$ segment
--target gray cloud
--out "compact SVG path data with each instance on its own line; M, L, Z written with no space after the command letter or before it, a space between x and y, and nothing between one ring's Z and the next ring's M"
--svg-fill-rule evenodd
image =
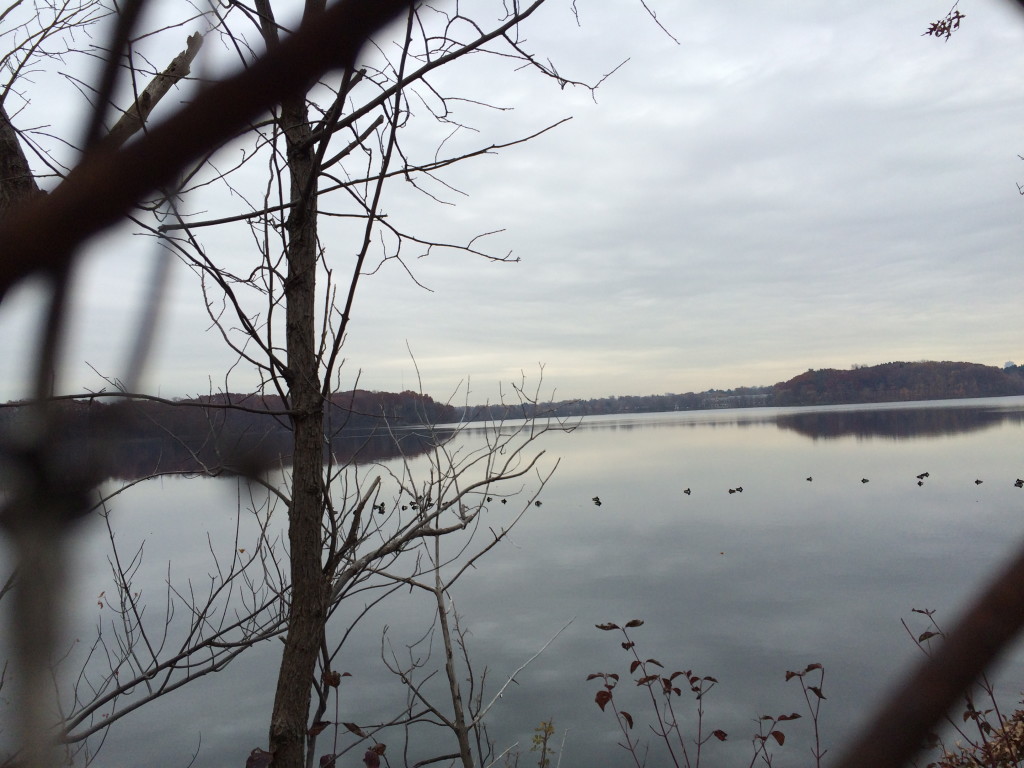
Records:
M1024 113L1020 72L1024 21L1010 5L970 3L962 29L946 44L920 35L946 8L929 1L894 4L877 2L665 4L658 17L682 42L676 47L640 8L580 4L582 26L577 28L568 8L552 4L528 24L525 36L567 76L595 80L628 56L631 60L599 88L596 99L526 71L511 73L497 57L436 74L434 86L514 110L500 112L465 101L456 117L480 130L459 132L447 145L467 149L520 137L571 114L574 119L533 141L453 168L443 179L469 197L440 186L431 189L456 205L439 205L397 181L384 206L405 230L455 242L504 227L486 240L494 253L521 256L519 265L491 264L455 253L407 254L406 264L433 293L416 288L398 264L387 263L362 286L346 351L349 376L362 369L361 385L382 390L416 386L411 347L428 392L442 396L469 376L480 399L497 397L497 386L545 364L546 384L566 397L677 391L776 382L808 368L903 359L967 359L992 365L1021 356L1022 277L1017 265L1022 204L1014 183L1024 177L1019 129ZM180 394L204 389L231 364L201 317L195 281L181 271L152 382ZM125 315L93 286L111 286L124 302L137 301L116 270L98 268L80 310L102 327ZM77 340L73 358L114 360L103 337ZM345 265L351 231L326 227L329 257ZM410 149L428 157L446 131L427 122L423 138ZM244 261L248 243L224 239L224 259ZM241 369L233 374L236 390L255 384ZM7 313L7 328L25 324L24 313ZM125 259L138 242L124 242Z

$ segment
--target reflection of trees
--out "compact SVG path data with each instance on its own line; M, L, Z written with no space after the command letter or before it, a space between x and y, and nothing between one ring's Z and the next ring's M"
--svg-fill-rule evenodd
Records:
M72 449L86 454L105 451L104 463L111 479L132 480L160 473L203 474L210 467L216 467L218 474L231 474L233 465L240 473L252 467L270 468L291 465L292 439L284 430L274 432L230 434L218 436L217 440L181 440L170 438L141 438L105 444L95 441L78 441ZM413 430L391 433L383 431L355 436L336 437L330 444L334 463L359 465L385 461L402 457L412 458L448 441L454 432L436 430L431 433ZM225 468L225 457L230 457L231 461Z
M742 428L773 423L776 419L774 411L767 414L760 412L756 415L747 413L739 414L731 412L701 412L690 412L681 417L672 412L651 414L652 418L610 418L606 420L590 420L582 421L573 428L590 431L621 431L688 428Z
M850 436L901 439L925 436L950 435L984 430L1007 423L1020 424L1024 419L1024 412L998 410L987 408L919 408L907 409L803 411L796 413L779 414L776 420L780 429L790 430L813 439Z
M95 467L104 478L133 480L159 473L207 474L250 473L292 464L293 440L284 403L280 398L248 395L212 395L191 400L167 401L156 398L108 403L100 395L88 400L65 399L52 404L61 417L61 445L52 448L61 453L66 466L77 467L84 473ZM405 456L414 457L449 439L451 431L428 431L415 425L452 421L454 409L415 392L393 393L355 391L333 395L325 416L325 434L330 437L330 452L336 464L366 464ZM0 407L0 439L9 439L32 418L29 411L15 403Z

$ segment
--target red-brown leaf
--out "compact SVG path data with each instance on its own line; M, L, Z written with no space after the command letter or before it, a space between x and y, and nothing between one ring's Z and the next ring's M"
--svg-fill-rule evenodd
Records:
M639 619L634 619L627 622L625 626L627 628L633 628L641 626L644 624L644 621Z
M808 686L808 689L814 693L819 699L825 700L826 698L821 691L820 688L812 686Z
M625 721L630 729L632 729L634 724L633 723L633 719L629 712L621 711L619 714Z
M597 692L595 699L596 702L603 712L605 707L612 699L612 695L610 691L606 689L602 689Z
M777 719L778 722L780 722L797 719L801 718L801 715L797 713L792 713L789 715L780 715Z
M633 660L635 661L631 662L630 669L630 674L634 673L637 668L642 664L639 660Z
M637 680L637 685L640 686L644 685L648 685L655 680L659 679L659 675L647 675Z
M776 730L771 732L771 737L772 735L780 746L784 744L785 739L785 735L780 731Z
M823 669L823 665L819 663L812 663L807 666L804 671L805 673L817 669Z
M714 731L713 730L712 735L720 741L724 742L727 738L727 733L720 729L718 729Z
M359 726L354 723L350 722L343 722L344 727L354 734L359 736L362 738L368 738L368 734L363 731Z
M601 624L595 625L597 628L605 631L618 629L620 628L617 624L611 623L607 623L605 624Z

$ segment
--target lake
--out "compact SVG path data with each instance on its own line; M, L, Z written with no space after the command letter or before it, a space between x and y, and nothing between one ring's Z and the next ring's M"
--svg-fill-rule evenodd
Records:
M899 622L904 617L918 633L928 628L913 608L933 608L947 627L988 574L1018 546L1024 533L1024 491L1013 484L1024 474L1024 397L805 409L747 409L584 418L571 432L550 431L538 440L544 466L560 465L513 532L452 590L476 668L488 667L488 691L496 688L568 622L573 622L510 685L489 715L490 734L499 750L518 742L523 766L537 762L528 750L533 727L553 719L562 766L630 765L614 717L593 702L600 685L587 674L616 671L624 677L615 699L637 719L636 733L646 740L649 709L628 680L629 660L617 633L597 630L595 624L642 619L645 625L629 631L642 657L719 681L705 701L704 732L721 728L729 740L709 743L702 758L708 766L748 765L757 716L807 711L799 687L784 674L819 662L825 667L821 720L822 744L834 753L919 653ZM273 639L249 651L224 670L140 710L113 728L100 755L98 765L180 765L240 767L251 749L264 743L281 643ZM201 590L213 568L210 550L244 548L252 521L243 522L235 541L240 481L228 478L171 479L142 482L110 502L111 519L123 554L146 542L135 585L151 600L149 617L162 620L169 561L172 582ZM349 639L335 669L351 673L342 683L337 720L367 725L392 716L405 700L404 689L381 666L381 631L397 649L421 636L430 622L429 598L403 593L370 612ZM82 530L70 614L80 651L95 636L96 622L110 617L99 593L111 590L106 532L99 523ZM774 750L776 766L807 766L810 720L785 723L786 744ZM1024 653L1013 652L997 674L1006 705L1014 703L1024 685ZM467 428L445 447L461 456L484 445L488 432ZM496 525L520 510L534 487L527 478L522 493L492 510ZM392 766L403 765L403 732L382 734ZM424 757L434 735L418 733L408 753L409 765ZM335 622L339 627L363 608L358 595L341 608ZM665 764L652 743L649 765ZM692 698L679 702L692 724ZM360 764L356 752L344 764Z

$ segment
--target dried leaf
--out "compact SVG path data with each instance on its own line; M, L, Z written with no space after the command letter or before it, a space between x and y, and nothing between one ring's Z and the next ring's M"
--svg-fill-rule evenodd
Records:
M637 680L637 686L647 685L656 680L661 676L658 675L647 675Z
M336 688L340 686L341 678L341 674L333 670L324 673L323 678L326 685Z
M702 680L707 681L714 683L718 683L717 679L711 676L705 676Z
M771 732L771 736L774 737L777 742L780 746L784 744L785 739L785 735L780 731L776 730Z
M627 724L630 729L632 729L634 724L632 716L627 711L621 711L619 714Z
M620 643L623 649L628 650L632 649L635 645L635 643L631 641L627 642Z
M796 677L801 676L797 673L793 671L787 671L785 676L785 680L788 682L790 680L794 677Z
M363 738L369 738L368 734L363 731L359 726L354 723L350 722L345 722L341 724L348 730L354 734Z
M595 696L595 701L601 709L604 712L605 707L612 699L612 695L610 691L606 689L600 689Z
M932 631L927 631L918 636L918 642L923 642L933 637L937 636L941 636L941 633Z
M634 673L637 668L641 665L641 662L637 660L633 660L635 661L631 662L630 669L630 674Z
M808 686L808 689L814 693L819 699L825 700L826 698L818 687L812 686Z
M780 715L777 719L778 723L779 722L787 721L801 718L801 715L797 713L792 713L789 715Z
M271 753L259 748L252 750L246 761L246 768L268 768L271 763Z
M605 677L604 673L592 673L587 676L586 680L588 681L599 678L603 678Z
M335 766L338 755L336 754L326 754L321 757L319 763L320 768L332 768Z
M664 667L665 666L655 659L651 658L653 659L647 659L645 663L655 665L659 667L664 668Z
M804 673L806 673L816 669L823 669L823 665L819 663L812 663L805 668Z
M633 628L641 626L644 624L644 621L639 619L634 619L627 622L625 626L627 628Z
M595 624L596 628L606 631L611 630L620 629L619 625L612 623L607 623L605 624L600 624L596 625Z
M721 729L717 729L712 732L712 735L720 741L724 742L727 738L727 733Z

